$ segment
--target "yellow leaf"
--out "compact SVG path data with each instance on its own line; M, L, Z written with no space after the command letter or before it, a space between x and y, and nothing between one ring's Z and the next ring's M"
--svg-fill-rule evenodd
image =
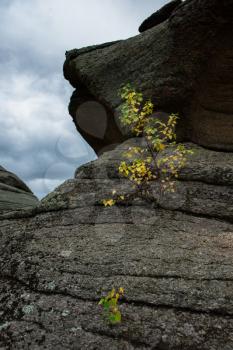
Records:
M119 289L119 293L122 294L124 293L124 290L121 286Z
M105 207L110 206L112 206L116 203L115 200L111 199L105 199L107 200L103 200L102 203L103 203Z

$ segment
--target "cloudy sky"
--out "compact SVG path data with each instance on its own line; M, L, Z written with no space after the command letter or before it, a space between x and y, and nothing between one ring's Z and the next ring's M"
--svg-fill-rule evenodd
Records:
M163 0L0 0L0 33L1 38L0 61L0 164L23 179L40 199L66 179L73 177L74 171L78 166L95 158L95 154L77 132L67 110L72 88L67 81L63 79L62 69L65 51L72 49L114 40L127 38L138 33L138 27L143 20L167 1Z

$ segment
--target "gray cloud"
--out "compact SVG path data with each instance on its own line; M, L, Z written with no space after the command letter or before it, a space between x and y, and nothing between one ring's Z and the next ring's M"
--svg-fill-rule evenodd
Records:
M77 132L67 112L67 108L72 89L63 77L62 72L65 50L128 37L136 34L140 22L167 1L116 0L33 0L0 0L0 26L1 38L0 61L0 164L19 175L38 196L42 197L66 179L72 177L76 167L95 158L94 152L85 142Z

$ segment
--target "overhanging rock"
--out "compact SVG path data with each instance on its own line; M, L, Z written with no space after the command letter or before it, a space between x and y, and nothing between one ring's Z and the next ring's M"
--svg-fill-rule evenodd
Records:
M170 19L147 31L130 39L101 46L95 46L92 50L87 49L75 50L76 54L68 55L64 67L64 76L77 89L72 96L69 109L77 128L89 143L98 153L105 147L120 143L124 138L123 131L119 123L119 109L121 101L118 95L119 88L130 81L147 98L151 98L158 109L170 112L179 112L182 117L180 123L182 127L183 138L210 148L225 150L233 150L233 47L232 43L233 31L233 0L186 0L173 12ZM99 115L93 113L92 104L84 106L89 100L100 104L106 111ZM101 131L95 135L87 126L92 124L91 120L95 123L100 124Z

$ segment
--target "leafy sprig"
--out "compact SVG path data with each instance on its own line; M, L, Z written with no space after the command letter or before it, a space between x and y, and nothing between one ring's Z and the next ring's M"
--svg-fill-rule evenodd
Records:
M119 301L122 297L124 293L124 290L121 286L117 292L114 287L105 297L101 298L100 302L99 303L103 308L103 314L106 319L107 319L109 323L114 325L120 323L121 323L122 317L118 304Z

